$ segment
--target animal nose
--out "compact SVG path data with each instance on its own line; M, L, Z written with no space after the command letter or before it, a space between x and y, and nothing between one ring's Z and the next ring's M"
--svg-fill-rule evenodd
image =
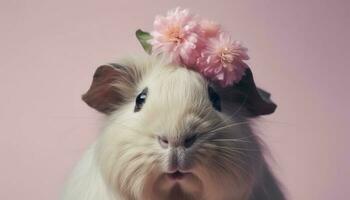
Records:
M195 142L197 140L197 136L196 135L193 135L186 137L184 141L183 139L182 143L180 142L172 141L174 142L169 141L169 139L168 138L164 136L160 136L158 137L158 141L161 147L165 149L167 149L169 146L170 145L175 147L182 146L186 148L190 148Z

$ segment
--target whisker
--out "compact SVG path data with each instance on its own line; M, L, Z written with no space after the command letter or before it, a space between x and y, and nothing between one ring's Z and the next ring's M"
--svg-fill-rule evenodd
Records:
M232 160L231 161L230 157L225 156L225 154L222 155L224 156L220 156L220 158L225 160L227 162L235 167L241 171L246 175L249 177L251 176L249 172L238 164ZM228 166L224 166L225 168ZM236 174L235 171L234 174Z
M221 139L213 139L210 141L219 142L227 142L225 141L232 142L240 142L247 143L251 143L251 141L238 139L223 138L219 138Z
M234 150L250 151L254 151L258 152L261 150L257 149L253 149L245 148L231 147L227 147L219 146L216 148L228 148Z
M235 117L236 113L237 115L246 103L248 99L248 96L250 95L246 94L243 101L236 111L231 115L230 116L231 118Z
M235 154L236 155L240 155L251 160L258 161L258 158L255 156L251 154L245 153L249 151L243 151L239 149L234 149L227 147L226 148L220 147L222 148L218 148L218 150L225 151L225 153Z
M250 123L247 121L243 121L245 122L237 122L233 123L223 126L221 126L215 129L209 131L208 133L215 133L221 130L237 126L245 124L246 124Z

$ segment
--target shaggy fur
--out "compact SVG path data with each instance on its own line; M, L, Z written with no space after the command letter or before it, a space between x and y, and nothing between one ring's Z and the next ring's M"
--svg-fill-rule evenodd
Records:
M244 116L249 116L242 102L231 102L222 98L222 113L212 107L208 94L208 83L202 76L197 73L182 67L173 66L164 61L152 58L130 59L118 65L114 64L102 66L96 72L92 86L83 98L89 105L100 111L108 114L108 120L99 138L86 153L68 182L62 200L69 200L281 200L285 199L263 156L261 143L259 139L252 131L249 120ZM148 94L145 104L139 112L134 112L136 96L147 86ZM167 174L175 169L188 173L185 178L178 180L171 180ZM191 147L185 148L183 144L185 139L196 134L196 140ZM159 138L168 138L169 148L163 148L159 143ZM113 78L107 81L103 77Z

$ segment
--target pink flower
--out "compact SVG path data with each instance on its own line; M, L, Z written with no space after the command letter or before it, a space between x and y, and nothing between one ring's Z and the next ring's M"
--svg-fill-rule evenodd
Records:
M218 35L220 31L220 25L215 22L207 20L202 20L200 23L201 30L204 35L204 37L209 38L214 37Z
M219 83L223 87L231 85L240 81L247 67L241 60L248 60L247 49L242 46L240 42L234 41L222 31L220 25L212 21L200 19L196 16L192 14L186 9L177 8L168 12L166 16L157 16L154 22L154 31L151 33L152 37L149 41L152 46L152 53L157 55L162 54L170 58L172 62L194 70L200 73L211 81Z
M177 8L168 12L166 16L157 16L154 22L154 31L150 34L154 37L149 41L153 48L152 49L154 54L164 54L170 57L170 58L174 63L187 65L185 66L189 67L193 67L195 65L196 61L200 55L200 49L204 47L202 40L198 37L200 37L200 26L196 16L192 15L187 9L182 10L179 8Z
M228 36L222 33L217 37L210 39L205 50L201 53L201 57L198 59L197 63L198 71L206 77L211 80L218 83L223 87L225 87L233 84L239 82L244 74L246 67L242 62L242 60L248 60L247 49L242 46L240 42L234 41Z

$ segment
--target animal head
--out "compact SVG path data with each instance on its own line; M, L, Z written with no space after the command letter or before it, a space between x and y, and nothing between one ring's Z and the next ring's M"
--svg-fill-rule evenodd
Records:
M171 64L163 60L149 57L144 59L129 59L116 64L103 65L96 70L91 87L83 96L83 100L89 105L99 111L108 115L108 120L102 134L97 143L96 157L104 178L111 190L116 191L127 199L194 199L213 199L242 198L249 193L256 178L255 175L262 162L261 147L257 137L253 134L249 125L249 118L273 112L275 108L274 103L263 100L260 96L260 90L256 88L250 71L246 72L245 78L237 85L227 88L221 88L209 82L198 73L189 69Z

